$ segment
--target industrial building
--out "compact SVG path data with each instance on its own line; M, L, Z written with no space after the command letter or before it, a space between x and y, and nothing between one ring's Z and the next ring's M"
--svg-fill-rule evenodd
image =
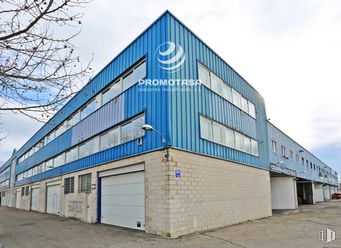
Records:
M152 234L173 237L270 216L273 209L296 209L298 204L313 203L330 198L330 194L338 188L337 173L267 121L264 99L252 86L172 14L167 11L150 26L102 70L53 117L0 167L1 205L69 217L74 217L90 223L100 223L142 230Z

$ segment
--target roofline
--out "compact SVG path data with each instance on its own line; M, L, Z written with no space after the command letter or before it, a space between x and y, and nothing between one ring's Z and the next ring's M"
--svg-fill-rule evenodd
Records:
M337 173L337 171L333 169L333 168L329 166L315 155L303 146L301 145L293 139L279 128L269 121L266 122L271 125L283 134L288 138L290 139L299 146L303 149L305 150L316 159L320 162L322 163L329 168L333 170Z

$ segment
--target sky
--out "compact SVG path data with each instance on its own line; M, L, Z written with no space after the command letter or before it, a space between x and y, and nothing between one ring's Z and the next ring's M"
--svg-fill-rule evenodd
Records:
M265 99L268 118L279 128L341 174L341 99L340 95L341 51L341 0L288 0L284 1L262 0L174 0L170 1L160 0L94 0L83 9L84 13L82 32L74 41L78 48L76 51L85 62L94 54L92 66L97 73L159 16L168 9L184 23L252 85L258 90ZM42 125L22 116L11 114L1 114L0 119L4 124L3 133L8 137L0 143L0 165L9 158L14 148L20 148Z

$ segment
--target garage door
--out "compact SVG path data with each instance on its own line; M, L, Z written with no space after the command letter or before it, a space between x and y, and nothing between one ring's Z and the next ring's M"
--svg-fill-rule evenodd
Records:
M110 176L101 178L101 223L109 224L141 230L145 230L145 212L144 171L140 171L138 172L132 172L125 174Z
M39 211L39 192L40 188L32 188L32 199L31 210L35 211Z
M19 208L17 209L21 208L21 190L20 189L16 191L16 208Z
M329 186L324 186L324 195L325 199L330 200L330 190Z
M48 186L47 189L47 213L59 215L60 207L60 202L59 204L60 198L60 185L55 185L51 186Z

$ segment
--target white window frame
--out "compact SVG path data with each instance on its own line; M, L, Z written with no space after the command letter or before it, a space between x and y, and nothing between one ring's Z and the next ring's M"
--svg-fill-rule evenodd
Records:
M272 151L273 153L277 153L278 149L277 151L277 142L273 140L272 141Z

